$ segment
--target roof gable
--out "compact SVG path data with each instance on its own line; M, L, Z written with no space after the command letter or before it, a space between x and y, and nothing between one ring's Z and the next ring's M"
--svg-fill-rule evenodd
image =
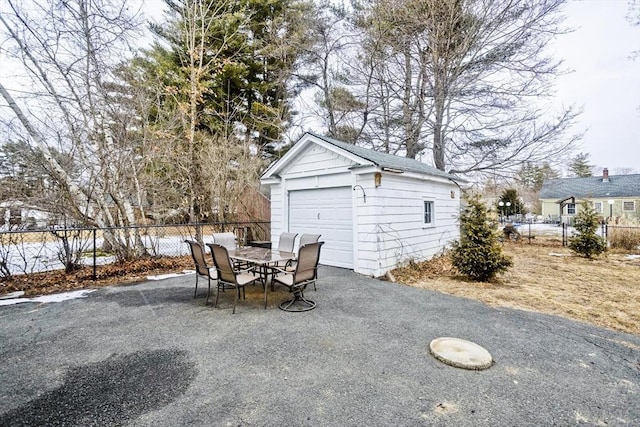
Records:
M621 197L640 197L640 174L631 174L627 175L610 175L608 181L603 181L602 177L564 178L555 179L544 182L539 195L539 199L560 199L565 197L574 196L578 198L598 198Z
M327 137L313 134L315 136L329 143L354 154L367 160L382 168L392 169L402 171L413 172L446 178L459 178L440 170L414 159L398 156L383 152L376 151L350 144Z
M319 144L330 150L335 151L353 162L352 168L371 166L377 166L381 168L401 172L413 172L421 174L462 181L466 181L458 177L432 167L417 160L368 149L309 132L303 135L289 152L278 161L271 165L263 175L262 179L270 178L280 173L287 168L287 164L292 161L310 144L314 143Z
M345 170L357 163L352 159L347 158L340 153L317 144L307 144L303 149L299 151L295 157L288 162L284 164L280 170L282 175L294 175L303 173L307 173L315 171L326 171L327 169L338 170Z

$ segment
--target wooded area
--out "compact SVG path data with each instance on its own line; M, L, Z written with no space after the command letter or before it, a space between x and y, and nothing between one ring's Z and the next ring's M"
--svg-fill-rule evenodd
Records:
M258 176L270 162L282 155L309 121L322 123L328 136L374 149L423 160L444 171L469 176L513 176L524 168L543 170L568 155L579 136L570 132L577 111L573 108L551 112L545 99L552 94L553 77L563 71L558 59L550 57L544 46L563 30L560 10L565 0L360 0L339 8L331 2L296 0L250 0L246 1L166 0L165 20L159 24L147 25L137 2L118 0L6 0L0 10L1 49L12 69L10 79L0 81L1 109L1 202L16 201L55 216L60 223L112 229L104 238L121 259L129 259L145 251L136 228L114 228L152 222L234 220L246 201L247 187L258 193Z

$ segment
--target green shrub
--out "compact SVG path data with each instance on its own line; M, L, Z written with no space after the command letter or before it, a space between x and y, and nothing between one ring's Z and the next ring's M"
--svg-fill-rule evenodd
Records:
M581 203L581 207L574 219L574 226L576 230L576 234L569 238L569 248L577 254L590 258L594 255L598 255L606 251L607 247L605 240L596 234L599 223L598 216L588 201Z
M451 254L452 264L463 274L472 280L486 282L494 278L497 274L505 271L512 266L512 259L502 253L502 247L498 239L500 235L494 224L490 219L488 210L484 204L480 201L478 196L474 196L468 199L468 206L460 216L460 223L461 231L460 240L453 242L453 248Z

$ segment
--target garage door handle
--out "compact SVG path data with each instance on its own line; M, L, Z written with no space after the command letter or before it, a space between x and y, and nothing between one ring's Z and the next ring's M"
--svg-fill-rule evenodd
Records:
M320 213L317 213L317 218L319 221L320 217Z

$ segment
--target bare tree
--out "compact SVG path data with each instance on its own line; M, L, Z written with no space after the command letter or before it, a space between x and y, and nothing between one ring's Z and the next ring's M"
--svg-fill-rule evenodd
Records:
M0 19L0 26L7 41L4 45L22 71L22 87L30 88L17 93L0 81L0 94L20 124L15 127L11 117L5 129L11 129L18 138L28 142L31 148L41 156L51 196L67 215L81 225L102 227L129 226L137 224L134 202L136 171L134 165L135 144L129 132L120 132L128 125L120 122L125 115L112 104L112 84L116 79L113 69L129 50L128 40L136 34L140 24L126 2L107 0L41 0L22 3L17 0L6 0ZM144 251L140 235L125 228L123 232L110 228L104 236L120 258L127 258Z
M361 73L349 90L365 107L359 113L368 120L357 142L416 158L430 151L430 162L439 169L454 173L513 174L522 163L556 162L568 154L579 137L568 132L578 113L573 106L553 114L546 100L552 95L553 78L562 72L559 61L551 59L544 47L552 38L562 33L560 11L565 0L516 0L508 2L493 0L365 0L355 3L354 23L364 35L359 51L343 62L343 67Z
M188 80L185 86L187 94L185 101L178 99L178 109L181 113L181 118L186 135L188 155L188 163L186 177L191 200L189 216L192 221L200 221L205 210L203 206L202 187L206 185L202 175L207 168L203 165L201 156L205 151L197 139L196 130L202 123L203 107L203 97L207 89L207 78L216 68L220 70L224 60L230 61L234 59L222 57L221 53L227 50L229 40L237 36L237 28L231 28L231 32L223 31L220 43L214 46L215 52L210 52L212 47L206 42L213 26L217 24L219 20L227 18L232 10L230 2L204 2L192 0L182 1L181 13L182 19L177 22L181 45L186 49L178 51L181 55L180 61L188 74Z
M351 93L354 83L352 79L353 75L347 66L349 51L356 47L360 37L350 30L346 10L329 2L325 1L314 5L313 13L307 14L305 22L306 31L301 33L296 41L302 51L292 85L296 93L302 91L315 93L314 105L305 105L300 118L302 122L306 119L323 121L329 136L352 142L357 138L358 134L353 121L353 113L366 109L361 100Z
M626 18L633 26L640 26L640 0L628 0L628 10Z

